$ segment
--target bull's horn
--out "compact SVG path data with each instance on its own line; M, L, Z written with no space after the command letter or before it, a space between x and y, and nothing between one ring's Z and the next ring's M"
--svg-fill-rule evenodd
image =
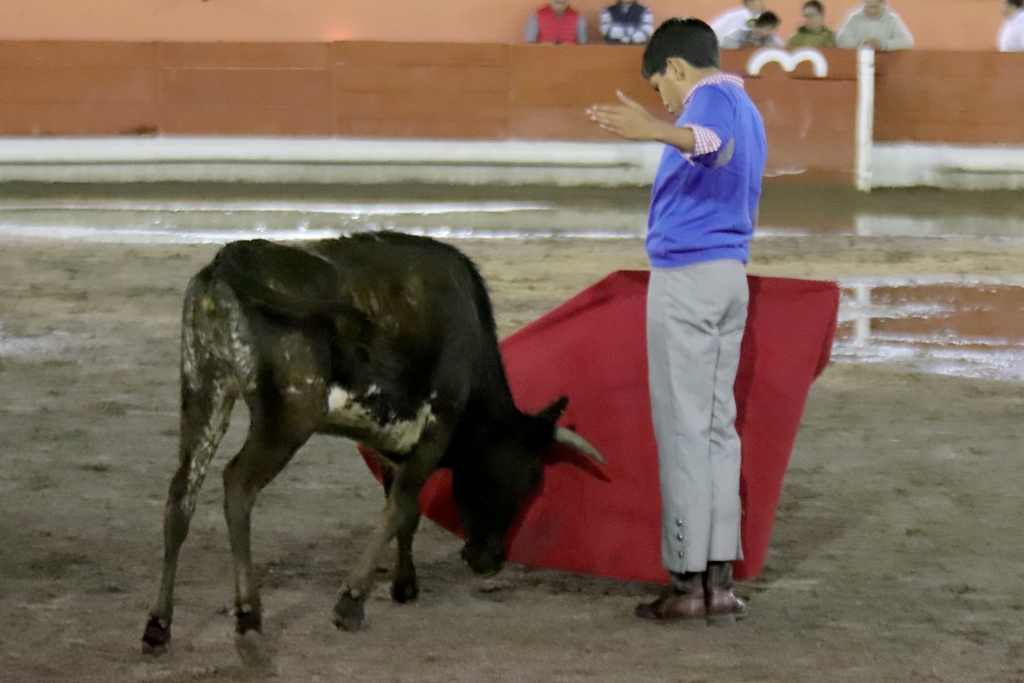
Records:
M606 464L606 461L596 449L578 434L564 427L556 427L554 439L556 442L567 445L579 451L600 464Z

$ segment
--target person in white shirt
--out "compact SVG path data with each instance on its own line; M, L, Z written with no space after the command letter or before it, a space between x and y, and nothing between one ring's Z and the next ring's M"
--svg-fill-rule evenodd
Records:
M724 50L751 48L772 47L781 48L785 45L775 34L780 24L780 20L777 15L770 11L765 11L757 17L752 28L737 29L720 40L720 48Z
M754 21L765 9L765 0L743 0L744 7L724 13L713 20L710 24L720 43L725 36L740 29L752 29Z
M1004 21L998 37L998 47L1000 51L1005 52L1024 51L1024 10L1022 6L1024 0L1002 0L1001 4Z
M851 14L836 35L837 47L848 48L869 47L875 50L890 51L912 49L914 45L913 37L901 18L887 6L885 0L864 0L862 7Z

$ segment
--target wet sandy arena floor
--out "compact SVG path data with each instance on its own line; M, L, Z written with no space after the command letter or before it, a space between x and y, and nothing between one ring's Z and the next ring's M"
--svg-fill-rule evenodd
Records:
M314 438L260 498L254 516L254 556L262 576L265 634L234 639L231 577L218 476L209 476L180 565L172 650L158 659L140 655L139 640L160 567L162 506L176 457L178 330L182 290L189 277L212 256L218 245L40 239L40 235L0 236L0 682L42 681L716 681L1024 681L1024 546L1020 541L1024 388L1012 369L1024 317L1018 296L1024 261L1024 237L1012 225L1020 213L1013 196L877 195L867 200L842 193L824 200L780 190L766 197L761 223L778 230L753 242L751 273L840 280L845 288L842 347L811 393L786 483L764 574L737 589L749 602L750 618L730 628L649 625L632 617L633 605L651 594L653 587L512 566L491 580L474 577L458 558L459 541L425 521L415 543L422 594L416 605L394 606L387 597L387 573L367 607L369 629L357 634L337 633L329 619L338 586L368 534L382 495L350 443L325 437ZM542 230L524 239L455 239L477 262L490 283L501 333L506 335L615 269L647 266L640 237L544 237ZM922 349L999 351L1011 364L950 360L952 371ZM110 223L139 227L137 219L91 221L79 210L50 207L36 225ZM588 211L633 214L644 198L614 194L586 200ZM239 411L214 466L219 468L244 437L245 417ZM551 197L470 195L463 202L552 202ZM30 226L21 210L0 206L0 224ZM863 215L889 217L885 231L856 229ZM892 227L894 215L928 220L929 229ZM166 188L152 197L131 193L130 200L165 202L182 191ZM2 201L39 201L40 190L20 190ZM306 216L308 232L343 219ZM61 201L125 200L72 193ZM241 231L248 220L226 220L227 231ZM344 201L379 202L392 198L359 196ZM948 239L949 226L974 226Z

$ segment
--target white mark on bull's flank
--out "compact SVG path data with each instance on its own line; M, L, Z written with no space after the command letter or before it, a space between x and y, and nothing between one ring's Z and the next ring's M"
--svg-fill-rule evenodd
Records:
M333 425L354 430L366 435L367 445L395 453L404 454L412 450L419 441L426 426L436 421L429 401L422 404L413 418L406 420L394 420L382 423L377 421L367 408L359 402L358 397L348 392L345 388L336 385L331 388L328 397L328 418ZM379 387L374 386L366 392L367 396L380 392Z

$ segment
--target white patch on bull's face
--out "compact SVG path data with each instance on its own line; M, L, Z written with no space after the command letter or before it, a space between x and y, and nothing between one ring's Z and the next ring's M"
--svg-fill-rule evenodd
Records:
M419 441L427 425L437 421L429 402L423 403L412 419L386 422L378 422L360 401L359 397L348 392L345 388L336 385L331 387L327 400L328 414L327 418L333 426L372 435L372 441L367 439L367 445L394 453L405 454L411 451ZM370 396L380 392L380 388L375 385L370 387L364 396Z

